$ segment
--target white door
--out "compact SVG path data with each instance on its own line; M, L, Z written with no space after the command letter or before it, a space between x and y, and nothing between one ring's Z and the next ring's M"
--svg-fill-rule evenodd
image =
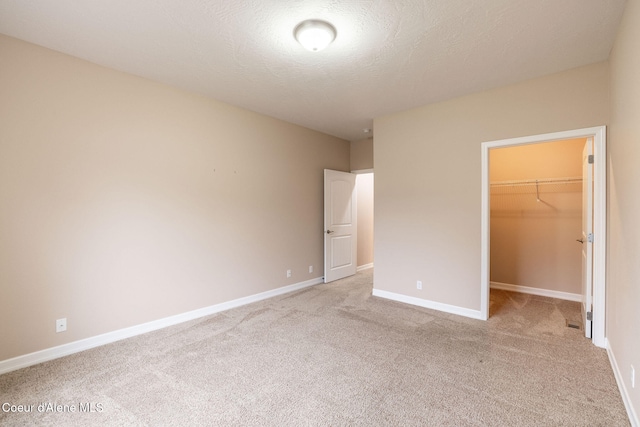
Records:
M325 250L324 267L324 279L325 283L355 274L357 265L357 209L355 183L356 175L349 173L325 169L324 174L324 246Z
M593 301L593 193L593 138L588 138L583 151L583 165L582 218L582 235L580 240L582 243L582 313L585 335L588 339L592 337L592 322L591 317Z

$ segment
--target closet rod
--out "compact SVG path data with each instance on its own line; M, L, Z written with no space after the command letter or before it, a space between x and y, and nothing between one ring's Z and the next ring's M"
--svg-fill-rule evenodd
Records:
M550 178L542 179L534 180L536 179L522 180L502 181L489 183L492 187L509 186L531 185L556 184L565 184L582 182L582 177L570 177L568 178Z

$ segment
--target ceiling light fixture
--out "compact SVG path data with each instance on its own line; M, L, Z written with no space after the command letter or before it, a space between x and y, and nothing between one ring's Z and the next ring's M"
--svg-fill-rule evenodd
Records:
M322 50L335 40L337 33L335 27L326 21L318 20L305 20L296 26L294 30L294 36L299 43L308 50L315 52Z

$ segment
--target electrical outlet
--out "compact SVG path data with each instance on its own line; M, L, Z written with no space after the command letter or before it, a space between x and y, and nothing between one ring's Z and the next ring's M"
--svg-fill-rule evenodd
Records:
M292 272L290 269L286 271L286 277L289 278L292 276Z
M311 264L309 267L309 273L313 273L313 267Z
M67 319L65 318L61 318L63 319L57 319L56 322L56 331L57 333L66 331L67 329Z
M631 387L634 388L635 388L635 370L633 365L631 365Z
M422 290L422 281L418 280L417 283L417 288L418 290Z

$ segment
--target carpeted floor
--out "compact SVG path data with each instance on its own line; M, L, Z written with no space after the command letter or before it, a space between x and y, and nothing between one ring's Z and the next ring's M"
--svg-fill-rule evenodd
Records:
M566 327L566 320L580 320L578 303L492 290L490 321L483 322L371 297L372 269L348 279L314 287L91 350L0 376L0 403L34 405L34 413L0 413L0 425L219 426L555 426L628 426L629 422L605 352L582 337L582 331ZM38 412L39 403L73 406L94 412Z

